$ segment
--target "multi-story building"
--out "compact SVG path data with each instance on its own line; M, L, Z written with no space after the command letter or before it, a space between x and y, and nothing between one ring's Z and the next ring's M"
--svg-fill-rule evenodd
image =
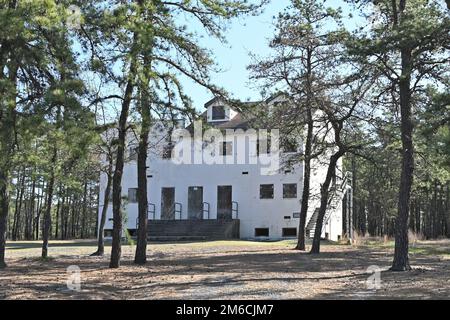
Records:
M202 130L192 124L185 128L181 121L176 129L160 122L154 125L151 133L148 157L149 238L153 239L228 238L242 238L279 239L297 236L303 182L302 143L299 138L288 146L277 148L279 140L272 129L266 137L263 131L251 129L251 119L216 98L205 104L206 111L202 115L204 121ZM129 138L127 161L124 168L122 187L126 220L124 225L132 235L137 229L138 206L137 199L137 183L136 144L133 138ZM334 198L327 211L322 236L337 241L342 235L343 225L342 198L348 187L341 178L337 180L333 189ZM312 193L307 220L307 235L313 236L319 203L318 192L328 166L325 161L313 161L311 188ZM105 231L107 237L112 228L112 204L108 209ZM100 199L103 199L106 182L106 177L102 174ZM275 97L265 103L275 103L283 97Z

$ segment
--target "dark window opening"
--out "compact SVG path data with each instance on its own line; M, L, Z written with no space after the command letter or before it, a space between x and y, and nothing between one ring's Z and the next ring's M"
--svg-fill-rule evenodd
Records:
M129 236L134 237L137 235L137 230L135 229L127 229Z
M113 230L109 229L104 229L104 237L112 237L112 234Z
M282 231L282 237L296 237L297 235L297 228L283 228Z
M297 198L297 184L283 184L283 198Z
M138 197L137 192L138 194L138 189L136 188L129 188L128 191L128 202L131 203L137 203L138 201Z
M172 157L172 152L174 148L173 144L171 142L163 147L163 151L162 158L165 159L171 159Z
M274 185L272 184L263 184L261 185L260 186L260 199L273 199L274 197Z
M269 235L269 228L255 228L255 237L268 237Z
M138 147L136 146L131 146L129 149L129 160L132 161L136 161L138 157Z
M296 140L292 138L284 138L282 141L282 147L284 152L287 153L293 153L297 152L298 145Z
M258 139L257 144L257 155L264 154L270 154L271 143L270 138L269 138L262 140L263 139Z
M250 173L248 172L242 172L242 175L248 175Z
M233 143L228 141L224 142L222 142L221 155L223 156L227 156L232 155L233 147Z
M212 120L224 120L225 118L225 107L223 106L213 106L212 109Z

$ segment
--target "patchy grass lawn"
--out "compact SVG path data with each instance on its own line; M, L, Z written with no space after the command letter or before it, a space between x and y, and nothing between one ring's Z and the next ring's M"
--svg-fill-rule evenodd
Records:
M96 248L95 241L51 241L49 252L52 258L47 261L39 260L41 242L7 242L8 269L0 270L0 299L300 299L393 299L397 298L450 299L450 240L430 241L419 241L411 245L411 261L414 271L398 273L387 271L392 260L393 244L389 242L370 242L357 246L323 243L321 255L312 255L292 250L296 241L262 242L238 241L222 241L187 243L150 244L148 250L149 262L145 267L132 264L135 246L123 245L121 269L108 269L109 246L105 257L89 257ZM77 265L81 270L81 291L76 292L66 289L67 267ZM374 265L381 269L381 287L377 289L368 289L366 282L369 275L366 270Z

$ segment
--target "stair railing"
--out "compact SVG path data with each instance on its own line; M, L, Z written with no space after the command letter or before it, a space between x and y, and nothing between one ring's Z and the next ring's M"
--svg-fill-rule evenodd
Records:
M203 206L202 211L204 217L205 212L207 214L207 218L209 221L210 217L210 203L206 202L203 202Z
M352 180L352 174L354 174L350 171L346 171L343 178L342 177L342 182L338 188L336 188L332 189L332 193L329 200L327 207L328 208L335 199L336 196L337 198L337 190L338 190L343 193L344 193L348 190L347 189L353 187L351 186ZM331 210L327 210L322 227L322 233L323 233L328 222L331 217Z
M149 219L150 214L153 218L154 221L155 219L155 211L156 213L155 207L156 209L155 204L152 203L148 203L148 214L147 219ZM140 228L139 227L139 218L140 217L136 218L136 229Z
M174 207L174 211L175 221L177 217L177 212L179 215L179 220L182 220L182 204L177 202L175 202Z
M152 220L156 220L156 208L155 204L151 203L149 203L148 206L148 211L149 215L154 219Z
M239 219L239 206L238 202L234 201L232 201L232 218L233 216L233 212L235 215L235 219Z

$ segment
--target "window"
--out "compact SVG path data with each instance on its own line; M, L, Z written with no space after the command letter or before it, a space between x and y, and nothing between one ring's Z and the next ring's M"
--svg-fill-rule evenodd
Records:
M172 157L172 152L174 148L173 144L171 143L164 145L163 150L162 158L165 159L171 159Z
M297 228L283 228L282 231L282 237L296 237L297 235Z
M255 228L255 237L268 237L269 235L269 228Z
M138 156L138 147L136 146L133 146L129 147L129 160L132 161L136 161Z
M297 198L297 184L283 184L283 198Z
M297 152L297 142L295 139L291 138L284 138L283 140L282 138L282 143L283 151L286 153L293 153Z
M266 139L262 140L258 139L257 144L257 155L264 154L270 154L271 143L270 139Z
M223 106L213 106L212 109L212 120L224 120L225 118L225 107Z
M104 237L112 237L112 231L114 230L109 229L105 229L104 232Z
M133 237L137 236L137 230L135 229L127 229L127 231L129 235L129 236Z
M128 202L131 203L137 203L138 201L137 192L138 194L138 189L136 188L129 188L128 191Z
M300 218L300 212L294 212L293 214L293 218Z
M232 155L233 147L233 143L231 142L225 141L227 142L222 142L221 155L226 156Z
M260 186L260 199L273 199L274 197L274 185L272 184L263 184L261 185Z

